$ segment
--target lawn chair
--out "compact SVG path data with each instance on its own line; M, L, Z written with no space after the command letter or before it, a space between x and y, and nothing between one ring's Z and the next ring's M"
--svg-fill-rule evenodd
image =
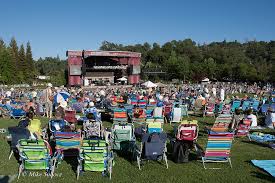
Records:
M101 121L90 120L86 120L85 122L84 120L83 127L84 137L85 139L98 138L102 138L103 136L103 125Z
M240 108L241 104L241 101L237 100L234 100L231 107L231 113L234 113L236 109Z
M14 119L22 119L22 118L26 117L26 112L22 109L20 109L12 108L10 112L10 117Z
M145 108L147 104L147 101L145 100L138 100L138 101L137 105L142 108Z
M163 124L160 122L148 122L146 123L147 125L147 133L151 134L152 133L159 133L163 132Z
M53 177L56 166L58 164L64 159L64 155L69 156L78 156L81 145L82 140L80 132L56 132L54 133L55 147L55 151L53 159L53 163L51 175Z
M268 109L270 105L268 104L263 104L261 107L261 113L265 115L266 115Z
M229 126L232 122L233 118L232 115L228 114L230 115L226 114L220 114L216 119L214 123L212 129L211 127L211 131L220 132L224 132L228 131Z
M126 123L128 122L128 118L126 109L120 108L117 108L113 109L113 123L122 123L120 122Z
M246 101L248 100L244 101L243 100L242 109L243 111L247 111L245 110L249 109L250 105L250 101Z
M157 121L164 123L164 122L163 107L157 107L154 109L153 116L156 122Z
M77 123L76 115L76 111L74 110L65 110L65 117L64 118L67 122L72 123Z
M105 140L83 140L80 150L78 161L77 174L77 180L79 179L79 175L83 172L85 171L102 172L102 175L109 175L110 180L112 176L113 157L113 153L110 146L106 144Z
M134 134L134 125L132 124L126 124L120 123L118 124L113 124L111 132L111 145L113 150L119 151L123 153L131 151L129 152L133 153L134 152L134 148L136 140Z
M208 136L208 140L205 152L203 156L202 155L202 160L204 168L207 169L205 165L206 163L211 162L217 162L215 163L224 162L229 162L231 169L232 167L230 156L230 152L232 144L233 136L234 138L234 133L224 132L219 133L215 132L210 132ZM209 168L212 169L221 169L219 168Z
M22 139L18 141L17 149L18 147L21 162L19 167L18 180L20 177L21 173L27 170L27 171L40 170L46 170L47 175L50 175L51 171L51 159L52 151L50 146L48 142L43 140L30 140Z
M167 170L168 168L168 163L166 153L167 149L166 146L167 134L163 132L161 133L144 133L142 136L142 142L140 148L136 147L137 157L137 161L139 169L140 171L141 169L141 161L146 160L155 160L153 161L164 160L165 162Z
M182 109L181 110L182 117L188 116L188 105L186 104L181 104L178 106Z
M172 110L172 112L170 121L170 125L173 123L180 123L182 118L182 109L179 107L174 107Z
M252 108L254 112L256 112L257 115L259 111L259 106L260 102L258 100L254 100L251 105Z
M26 128L19 127L15 126L17 127L8 127L8 132L11 138L10 145L10 150L9 161L10 159L12 155L12 154L17 153L18 153L17 145L19 140L24 139L29 139L30 135L30 133L28 129Z

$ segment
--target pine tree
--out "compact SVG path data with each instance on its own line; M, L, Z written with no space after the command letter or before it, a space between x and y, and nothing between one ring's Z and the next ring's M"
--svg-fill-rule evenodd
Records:
M34 62L32 56L32 52L30 42L27 42L26 53L26 61L28 72L28 79L27 77L28 83L31 83L33 81L35 73L36 73L35 71Z
M18 64L19 60L18 55L18 48L17 43L14 37L12 37L12 38L9 45L10 49L9 47L9 51L11 54L11 69L13 73L12 76L12 83L17 83L19 79L18 78L18 71L19 69Z
M14 83L13 82L13 73L12 62L12 58L10 50L4 47L2 47L0 51L0 79L1 83L8 84Z
M18 79L20 83L25 83L27 81L29 73L28 75L28 73L29 71L27 67L25 52L24 46L25 45L21 44L18 54L19 63L18 64L19 67L18 72Z

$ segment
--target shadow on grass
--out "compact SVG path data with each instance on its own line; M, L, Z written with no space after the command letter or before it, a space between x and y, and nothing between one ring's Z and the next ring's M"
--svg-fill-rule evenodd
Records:
M258 178L262 180L270 181L271 182L275 182L275 178L270 175L266 173L263 173L254 171L250 173L253 175L251 176Z
M268 144L269 143L264 143L253 141L242 140L243 143L251 144L256 145L263 146L261 147L266 147L270 148Z

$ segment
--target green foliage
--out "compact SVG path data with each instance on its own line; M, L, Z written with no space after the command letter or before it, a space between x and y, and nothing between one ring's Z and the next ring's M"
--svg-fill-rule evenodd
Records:
M225 40L221 42L213 42L209 44L199 45L190 39L183 40L173 40L162 45L155 43L151 45L147 43L132 45L124 45L112 43L105 41L102 43L101 50L115 50L136 51L142 53L142 70L165 70L167 74L166 79L176 79L198 81L204 77L208 77L211 79L239 81L244 81L253 82L257 81L268 82L274 82L275 46L275 41L266 42L262 41L251 41L244 43L240 43L236 41L228 42ZM147 76L142 76L146 79Z
M39 58L38 61L35 62L35 66L38 75L43 75L50 76L50 80L48 81L57 86L64 85L66 85L65 69L67 64L68 63L64 60L60 60L59 57L46 57L45 59Z

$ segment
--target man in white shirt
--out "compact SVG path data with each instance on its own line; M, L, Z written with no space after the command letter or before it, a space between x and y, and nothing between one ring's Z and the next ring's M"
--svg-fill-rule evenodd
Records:
M46 117L51 118L52 118L53 103L51 99L50 101L50 98L53 97L52 94L52 88L51 90L52 85L53 84L49 83L47 89L46 87L45 96L45 100L46 104L45 102L46 112Z
M224 101L225 95L225 93L224 88L221 88L220 93L220 97L221 101Z
M250 109L247 111L248 115L247 114L246 118L251 120L252 123L251 124L252 129L253 127L257 127L257 119L256 115L253 114L252 111L253 113L252 109Z

